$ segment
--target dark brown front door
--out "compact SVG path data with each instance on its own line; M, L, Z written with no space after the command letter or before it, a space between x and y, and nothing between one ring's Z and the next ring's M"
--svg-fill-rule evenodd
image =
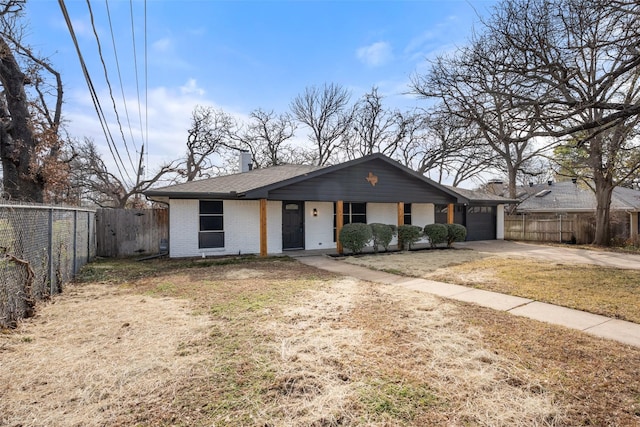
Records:
M283 250L304 249L304 202L298 201L285 201L283 204L282 225L283 241Z

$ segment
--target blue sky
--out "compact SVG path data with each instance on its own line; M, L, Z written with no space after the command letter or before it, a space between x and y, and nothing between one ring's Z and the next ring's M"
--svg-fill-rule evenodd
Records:
M108 0L122 82L120 86L105 1L92 0L91 4L95 23L128 145L139 149L143 137L148 141L150 169L182 155L191 112L197 104L220 108L241 118L256 108L287 112L290 101L308 86L336 83L352 90L354 100L375 85L386 98L387 105L403 109L426 104L406 94L410 76L426 68L426 58L451 50L465 42L480 16L485 16L496 2L487 0L341 1L286 1L150 0L146 1L147 79L144 63L144 1ZM75 50L57 0L30 0L25 14L29 23L28 42L62 72L65 89L65 116L70 134L78 138L93 137L105 154L105 161L109 162L105 140L94 112ZM98 52L86 0L67 0L66 4L84 56L117 144L123 148ZM132 32L136 39L138 86L136 80ZM126 120L122 92L126 101L132 133ZM305 138L305 128L298 129L298 138ZM142 114L138 116L138 105L142 105Z

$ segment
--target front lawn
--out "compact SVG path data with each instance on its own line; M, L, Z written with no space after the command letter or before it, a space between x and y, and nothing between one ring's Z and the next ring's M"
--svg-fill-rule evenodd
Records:
M640 323L640 270L626 270L588 265L570 265L547 262L498 258L485 258L449 268L446 272L436 272L427 276L428 278L522 297L620 319Z
M281 426L423 426L479 425L484 426L637 425L640 421L640 350L578 332L393 286L370 283L334 275L287 259L230 258L217 260L132 262L107 260L87 265L80 281L39 308L36 316L0 337L0 425Z
M345 261L388 272L466 286L513 295L638 323L640 323L640 270L628 270L601 267L583 264L570 265L551 262L489 255L470 250L441 250L351 257Z

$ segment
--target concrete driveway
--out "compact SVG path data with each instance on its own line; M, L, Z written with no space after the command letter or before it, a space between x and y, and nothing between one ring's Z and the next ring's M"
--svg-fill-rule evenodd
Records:
M556 263L575 264L588 264L626 269L640 269L640 255L634 254L626 254L593 249L583 249L575 248L569 245L556 246L500 240L461 242L454 244L459 248L468 248L481 252L513 258L519 257L529 259L548 260Z

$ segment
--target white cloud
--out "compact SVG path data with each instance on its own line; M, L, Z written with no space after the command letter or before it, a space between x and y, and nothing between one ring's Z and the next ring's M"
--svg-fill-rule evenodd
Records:
M180 92L184 95L194 95L203 96L205 93L204 89L198 87L197 83L195 79L189 79L186 84L180 87Z
M425 58L433 58L438 55L455 50L457 45L466 43L468 35L466 32L461 32L459 28L464 28L472 25L472 21L468 22L461 16L451 15L428 30L412 38L408 43L404 50L403 54L412 61L423 62Z
M388 42L377 42L367 46L362 47L356 50L356 55L359 60L367 65L375 67L383 65L387 63L393 58L393 54L391 46Z
M154 42L152 45L153 50L154 50L161 53L173 51L173 47L174 43L173 43L172 39L168 38L169 37L164 37Z
M186 134L190 124L191 113L196 105L214 105L211 101L204 98L204 91L198 88L195 80L190 80L181 87L175 88L159 87L150 89L147 95L148 107L138 108L136 93L127 94L127 102L128 120L122 100L118 100L118 112L131 157L137 158L144 135L148 132L147 136L149 160L148 171L156 170L162 163L166 163L181 157L185 148ZM85 137L92 138L100 150L104 161L110 169L115 166L95 110L86 91L84 90L68 94L70 98L65 115L69 135L80 140ZM129 165L126 150L115 115L109 103L102 103L112 137L126 165ZM98 95L101 99L109 99L106 90ZM130 138L133 133L133 142Z
M138 108L137 97L135 93L126 94L127 100L128 122L122 100L117 100L117 107L130 155L136 165L143 139L147 142L145 159L146 171L150 174L158 170L160 166L183 157L186 149L187 131L191 123L191 114L196 105L208 106L223 110L241 122L247 120L247 116L220 105L205 97L205 91L199 88L195 79L190 79L181 86L150 88L146 98L148 102L148 108ZM117 174L117 170L93 105L85 89L68 93L69 100L65 114L69 135L79 140L87 137L94 140L108 169ZM110 103L102 103L111 134L126 166L132 170L116 118ZM97 95L102 99L110 99L106 89ZM132 127L129 131L129 121Z

